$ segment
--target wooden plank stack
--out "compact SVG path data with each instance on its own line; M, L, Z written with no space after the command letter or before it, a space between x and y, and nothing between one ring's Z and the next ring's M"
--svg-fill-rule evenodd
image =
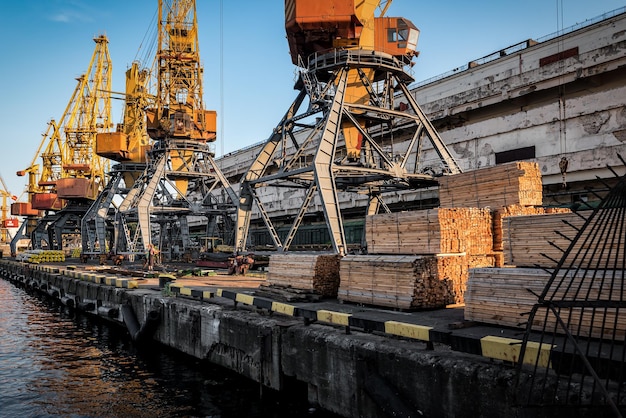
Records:
M465 296L465 320L521 328L525 328L525 323L528 319L528 315L538 298L530 291L541 295L551 276L542 269L520 268L497 268L493 269L471 269ZM561 308L561 317L567 320L571 313L570 324L582 323L581 330L577 331L577 324L574 330L576 334L598 338L624 338L626 331L626 315L618 315L615 309L606 308L606 319L603 311L593 316L590 307L583 311L579 308ZM591 294L591 299L620 300L619 290L624 286L625 275L623 271L603 271L598 274L604 274L614 280L612 293L607 280L601 288L601 280L589 280L591 273L587 272L587 277L582 281L582 273L573 279L571 290L581 286L580 295ZM545 317L545 310L540 310L532 324L533 330L542 330ZM556 319L553 315L548 315L547 330L555 329ZM557 293L555 299L563 298L563 294Z
M549 208L530 206L524 206L515 204L517 205L511 205L498 208L493 211L493 230L494 242L493 247L494 251L503 251L503 219L514 216L535 215L539 215L557 213L571 213L571 210L567 208Z
M438 208L418 211L378 214L366 217L366 237L368 252L375 254L427 254L450 253L466 253L470 255L483 255L492 253L493 240L492 231L492 218L489 209L467 208Z
M286 254L275 254L270 257L269 266L269 271L267 277L267 285L302 290L317 294L323 297L336 297L339 285L339 266L340 256L332 254L292 253Z
M462 301L468 274L467 262L464 254L444 255L352 255L344 257L340 263L341 282L338 293L338 300L407 310L414 309L439 308Z
M489 207L493 208L512 205L533 206L541 206L543 197L541 175L538 164L533 162L512 162L449 176L444 176L439 179L439 192L440 206L448 208L455 207L476 207L480 208Z
M584 223L584 219L573 213L556 213L532 216L518 216L505 218L503 224L504 241L503 242L505 262L510 265L522 267L538 267L554 268L564 253L553 245L558 246L561 250L566 250L570 244L570 240L561 235L557 231L572 239L576 236L577 230L564 223L566 222L577 228L581 228ZM619 247L622 243L608 240L603 245L604 251L593 252L594 248L589 248L590 244L585 243L586 232L584 233L572 250L572 255L583 249L582 256L589 250L591 251L575 263L582 268L596 268L600 266L608 266L623 265L624 252ZM541 256L542 252L549 257Z

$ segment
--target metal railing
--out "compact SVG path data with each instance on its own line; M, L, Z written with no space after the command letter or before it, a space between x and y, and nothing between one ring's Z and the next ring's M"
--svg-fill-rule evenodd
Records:
M471 69L478 65L488 63L535 45L545 42L592 25L611 18L621 14L626 13L626 6L603 14L594 18L589 19L566 28L541 37L535 40L529 39L494 52L455 68L439 75L431 77L425 80L412 83L408 88L413 89L436 82Z

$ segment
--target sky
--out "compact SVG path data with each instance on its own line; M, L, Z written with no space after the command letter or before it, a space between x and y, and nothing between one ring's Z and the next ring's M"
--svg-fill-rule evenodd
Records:
M11 193L25 199L26 177L16 177L16 171L26 169L35 158L38 164L42 159L35 154L50 119L60 120L76 86L76 78L86 71L95 48L94 37L104 34L108 37L113 70L112 90L122 92L124 88L124 73L135 59L149 65L152 59L148 52L155 43L157 0L109 0L101 3L91 0L28 0L3 3L3 23L0 27L0 122L3 134L0 151L0 173ZM218 139L215 144L216 157L265 140L297 95L293 89L295 68L291 61L284 28L284 0L197 0L200 54L204 70L204 102L207 109L218 110ZM625 1L611 0L473 0L394 0L386 16L402 16L412 21L421 31L418 46L420 54L413 68L413 77L419 82L452 70L469 62L530 38L537 39L626 6ZM114 101L113 122L118 124L122 118L121 101Z

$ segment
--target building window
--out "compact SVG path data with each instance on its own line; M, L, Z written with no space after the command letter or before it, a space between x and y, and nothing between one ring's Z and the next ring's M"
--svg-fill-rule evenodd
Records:
M516 161L531 159L535 159L535 146L521 148L500 152L495 154L496 164L501 164L509 162Z

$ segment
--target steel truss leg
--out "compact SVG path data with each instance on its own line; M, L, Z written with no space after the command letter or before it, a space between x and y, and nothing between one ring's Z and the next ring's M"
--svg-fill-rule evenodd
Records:
M348 248L343 228L343 224L337 194L333 169L333 163L339 130L342 117L344 96L348 77L348 70L342 70L337 80L336 92L326 120L326 125L317 151L314 160L314 171L315 181L319 190L324 212L332 243L335 252L344 256Z

